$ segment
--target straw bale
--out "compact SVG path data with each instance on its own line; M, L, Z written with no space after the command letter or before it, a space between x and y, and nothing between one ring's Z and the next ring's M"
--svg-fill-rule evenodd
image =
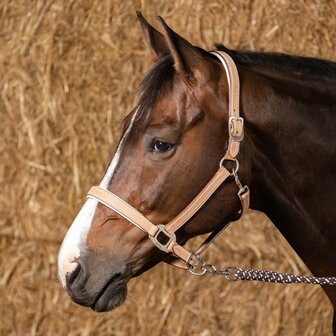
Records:
M157 0L111 1L87 0L77 1L51 0L17 1L2 0L0 4L0 187L0 268L0 335L239 335L331 335L330 326L332 307L320 288L296 285L291 286L250 283L229 283L218 277L195 277L183 271L160 265L130 282L128 301L114 312L99 314L72 303L67 297L57 280L57 253L63 237L85 198L85 192L100 179L114 151L119 135L121 121L134 105L137 87L149 66L149 54L144 45L135 14L139 8L151 20L159 13L173 28L195 44L211 49L214 42L222 42L229 47L282 52L335 59L335 24L336 2L322 0L300 1L281 0L197 1L188 0L172 1ZM308 270L265 216L253 212L226 231L207 255L217 265L230 264L309 274Z

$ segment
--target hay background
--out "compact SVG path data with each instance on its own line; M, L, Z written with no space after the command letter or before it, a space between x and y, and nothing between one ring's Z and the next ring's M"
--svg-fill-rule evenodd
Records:
M0 335L294 335L330 335L332 307L320 288L296 285L290 286L249 283L228 283L220 278L210 277L196 278L182 271L160 265L130 283L128 300L122 307L111 313L99 314L70 302L56 278L56 261L58 249L64 235L84 200L87 189L99 181L114 151L122 119L134 105L136 89L149 66L149 53L144 46L134 11L140 9L153 23L155 14L162 15L174 29L195 44L210 49L214 42L222 42L229 47L283 52L335 59L335 21L336 1L253 0L249 1L173 1L83 1L50 0L22 1L1 0L0 5L0 161L0 252L0 268ZM215 243L208 258L221 265L233 264L302 273L309 272L274 227L263 215L252 213L231 228Z

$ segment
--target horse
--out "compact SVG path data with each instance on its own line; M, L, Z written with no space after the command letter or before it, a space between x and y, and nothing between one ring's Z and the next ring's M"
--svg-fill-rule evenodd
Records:
M236 63L240 81L240 113L244 120L244 136L238 156L240 180L249 187L251 195L250 208L265 213L276 226L315 276L336 276L336 206L335 172L336 162L336 62L282 54L232 50L217 44L215 50L227 53ZM139 23L153 59L153 66L142 81L138 104L123 121L121 136L116 152L101 181L100 188L112 192L151 222L162 225L167 224L187 207L207 184L222 163L223 152L228 149L229 89L228 78L219 59L213 54L193 45L170 28L162 18L158 18L164 33L155 30L138 11ZM172 257L125 217L93 198L88 198L75 219L64 239L58 255L58 275L62 285L72 300L99 312L113 310L126 300L128 281L163 261L169 261ZM221 229L241 214L241 203L237 194L241 187L231 175L176 232L175 241L181 246L194 237ZM336 287L323 287L335 309L336 303ZM237 161L226 160L227 170L235 172ZM336 331L336 319L334 315L333 327Z

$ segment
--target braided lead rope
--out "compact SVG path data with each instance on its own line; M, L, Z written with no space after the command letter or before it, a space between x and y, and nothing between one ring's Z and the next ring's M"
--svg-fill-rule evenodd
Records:
M235 270L233 277L229 280L236 280L259 281L277 283L283 283L287 284L296 283L308 284L329 285L336 285L336 277L325 277L303 276L291 274L275 272L263 270L259 270L236 268L231 268Z
M187 263L188 270L194 275L204 275L205 273L209 273L213 275L221 275L230 281L236 281L240 280L247 281L258 281L274 283L292 284L294 283L322 285L336 285L336 277L326 277L304 276L287 273L283 273L264 270L244 269L237 267L228 267L224 270L217 269L214 265L205 263L201 258L199 254L192 253Z

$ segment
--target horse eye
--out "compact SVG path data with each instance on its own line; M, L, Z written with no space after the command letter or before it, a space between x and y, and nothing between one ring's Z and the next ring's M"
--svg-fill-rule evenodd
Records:
M169 143L161 141L156 141L153 145L154 151L159 152L166 152L172 149L173 145Z

